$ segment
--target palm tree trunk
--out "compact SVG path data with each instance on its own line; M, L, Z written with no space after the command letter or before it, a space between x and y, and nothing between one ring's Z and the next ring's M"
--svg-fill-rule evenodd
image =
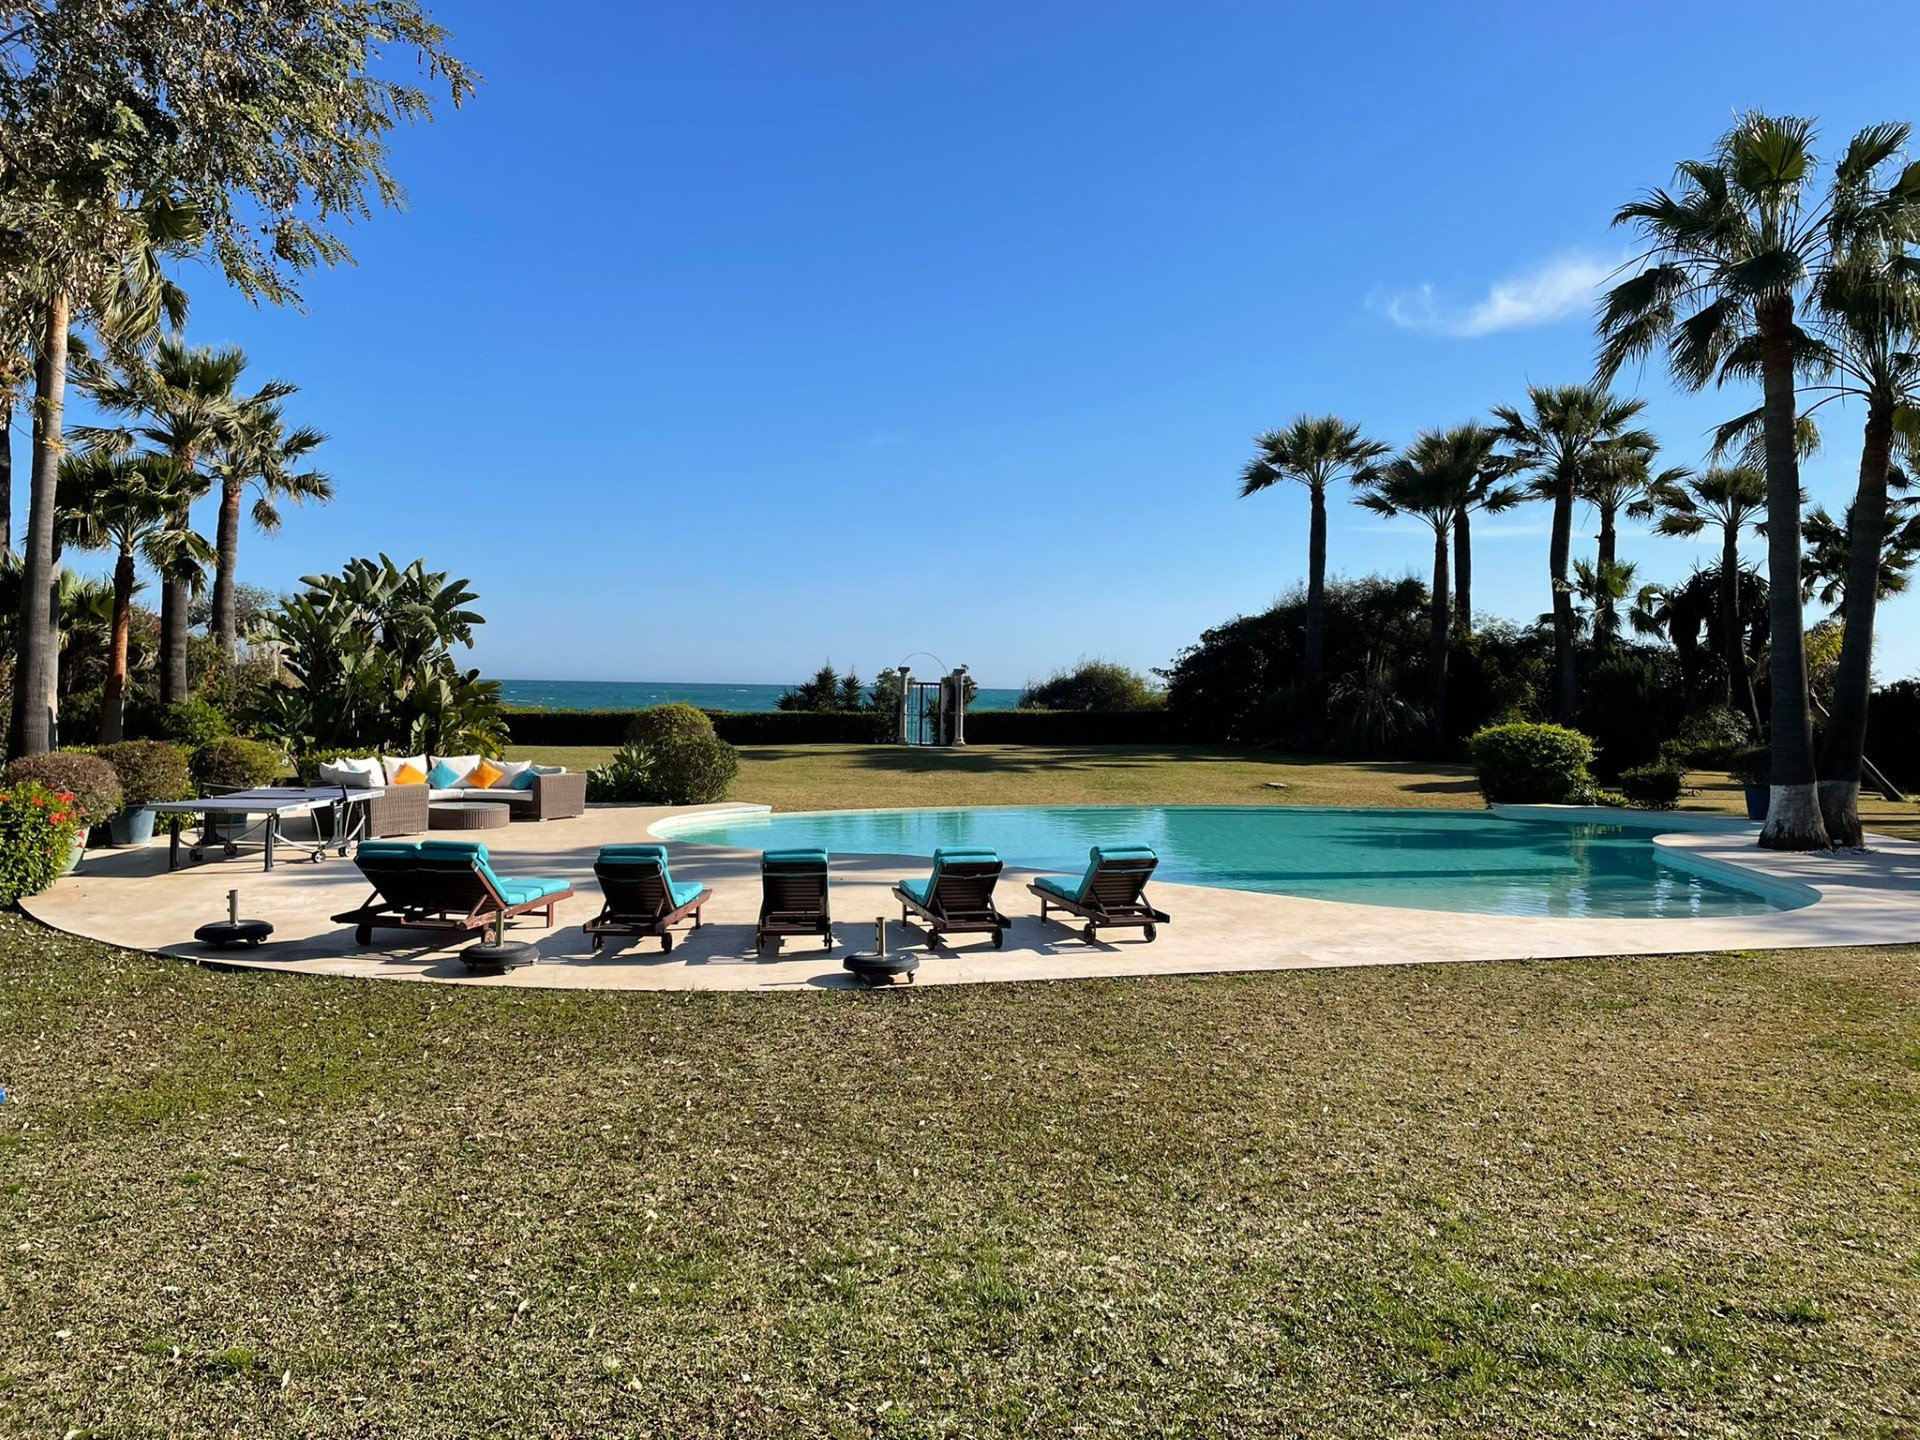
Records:
M1596 641L1610 642L1618 632L1617 611L1612 588L1617 552L1617 509L1613 503L1600 503L1598 507L1600 526L1598 534L1596 574L1602 583L1595 604L1596 611L1594 632Z
M1325 578L1328 527L1324 489L1322 485L1310 485L1309 567L1304 660L1304 680L1307 693L1302 738L1309 748L1318 749L1324 740L1326 712L1324 667L1325 663Z
M13 517L13 458L11 425L15 408L15 399L10 387L0 394L0 554L9 555L13 553L12 523Z
M160 704L167 705L186 699L189 691L187 653L189 637L188 610L190 597L186 581L163 576L161 614Z
M1444 745L1447 739L1446 718L1447 680L1451 609L1448 590L1448 525L1445 517L1434 520L1434 570L1432 588L1431 629L1429 666L1432 692L1434 738L1437 744Z
M123 548L118 556L113 577L113 602L108 673L105 679L99 739L102 744L116 743L123 738L125 701L128 676L131 601L136 581L135 556L132 548Z
M1723 530L1720 585L1721 639L1726 675L1726 706L1734 709L1744 694L1747 712L1755 727L1755 738L1759 739L1760 721L1751 685L1746 674L1746 658L1739 602L1740 576L1737 528L1728 524Z
M1456 509L1453 519L1453 625L1460 638L1469 638L1472 633L1471 595L1472 591L1471 522L1468 507L1462 506Z
M63 431L70 302L63 290L49 295L35 366L35 395L28 527L23 556L23 601L12 719L15 754L29 755L49 752L56 742L58 661L58 566L55 536L58 469Z
M1802 541L1800 485L1795 440L1795 381L1792 348L1793 303L1787 294L1766 297L1756 308L1762 355L1763 421L1768 518L1771 796L1767 822L1758 841L1763 848L1798 851L1828 848L1829 841L1822 819L1813 753L1800 572Z
M1823 821L1832 844L1858 848L1864 841L1858 806L1871 683L1872 653L1881 553L1885 528L1894 413L1890 401L1877 397L1869 402L1856 495L1848 516L1849 548L1842 643L1836 670L1833 702L1820 758L1818 791Z
M1550 561L1556 677L1555 717L1569 725L1578 711L1579 687L1574 635L1575 622L1572 591L1569 582L1572 522L1575 499L1574 472L1571 466L1563 464L1556 478L1550 545Z
M244 484L230 481L223 486L217 527L217 565L211 601L211 627L221 656L230 669L237 659L237 634L235 608L235 576Z

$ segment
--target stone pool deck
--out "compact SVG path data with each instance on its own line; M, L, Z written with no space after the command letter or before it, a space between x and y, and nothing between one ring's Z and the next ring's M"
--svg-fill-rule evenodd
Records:
M566 877L577 893L560 905L555 929L520 921L508 933L538 945L541 962L503 976L471 976L456 955L401 932L377 932L374 949L356 947L351 929L328 918L361 904L368 890L351 861L333 857L316 866L289 851L268 875L255 852L170 873L164 839L139 849L95 851L77 873L23 904L33 917L60 929L124 947L219 963L335 976L537 987L670 990L787 990L847 985L838 957L870 946L873 917L889 916L891 944L920 952L919 983L965 983L1511 959L1909 943L1920 940L1920 845L1876 836L1865 853L1778 855L1755 848L1752 827L1666 816L1643 817L1676 863L1722 877L1742 871L1777 889L1817 892L1817 902L1800 909L1746 917L1650 920L1506 917L1349 904L1172 884L1151 887L1156 904L1174 917L1152 944L1127 931L1088 945L1073 928L1038 920L1038 901L1025 890L1032 873L1010 869L998 892L1001 909L1016 919L1001 951L983 937L965 936L930 954L918 932L898 924L899 908L887 891L901 876L927 873L925 860L835 855L832 901L841 947L830 956L818 941L796 940L763 959L751 947L759 897L758 854L669 841L675 877L712 886L705 925L662 954L657 940L634 941L593 956L579 927L600 908L591 862L602 844L647 840L651 824L686 810L597 805L577 819L516 825L484 835L499 873ZM272 921L275 938L260 950L212 952L191 940L196 926L225 916L228 889L240 890L242 915Z

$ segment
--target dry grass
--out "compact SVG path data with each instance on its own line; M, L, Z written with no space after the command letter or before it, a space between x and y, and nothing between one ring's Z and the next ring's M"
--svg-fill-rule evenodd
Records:
M1914 1435L1920 1383L1920 953L1880 951L1443 967L779 997L511 992L214 972L116 952L0 917L0 1049L10 1096L0 1115L0 1411L10 1434L865 1436Z

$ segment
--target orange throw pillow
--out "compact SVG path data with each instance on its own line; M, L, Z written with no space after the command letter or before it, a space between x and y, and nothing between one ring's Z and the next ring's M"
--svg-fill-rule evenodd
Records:
M483 760L467 777L470 787L483 789L491 788L504 776L505 772L494 766L488 761Z
M404 764L395 773L393 784L398 785L418 785L426 783L427 777L423 771L410 764Z

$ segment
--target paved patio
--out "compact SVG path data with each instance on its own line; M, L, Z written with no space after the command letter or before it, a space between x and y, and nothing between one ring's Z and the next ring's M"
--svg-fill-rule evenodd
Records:
M646 839L654 821L688 812L637 806L595 806L578 819L517 825L484 836L500 873L565 876L575 888L551 932L525 920L509 932L538 946L541 962L504 976L471 976L452 949L434 949L400 932L376 933L377 948L362 949L330 916L360 904L368 890L350 860L286 858L268 875L254 852L169 874L164 839L140 849L95 851L81 870L23 904L33 916L57 928L118 945L199 960L339 976L563 988L779 990L846 985L838 957L870 946L872 918L888 916L891 943L921 952L920 983L953 983L1742 949L1910 943L1920 938L1920 845L1876 837L1865 854L1778 855L1756 849L1748 827L1678 831L1657 840L1679 863L1711 873L1758 873L1774 886L1811 887L1821 898L1803 909L1746 917L1648 920L1503 917L1338 903L1171 884L1153 886L1156 903L1175 917L1152 944L1127 931L1088 945L1074 928L1039 920L1025 871L1010 870L1000 889L1000 908L1017 918L1001 951L983 937L961 936L930 954L917 932L898 924L899 908L887 891L901 876L926 873L925 859L835 855L832 902L842 946L830 956L816 940L789 940L783 952L757 958L751 943L759 896L757 853L670 842L675 878L700 880L714 889L704 926L662 954L657 940L634 941L592 957L580 927L600 906L591 864L601 844ZM196 926L225 916L228 889L240 889L242 915L272 921L275 938L258 951L209 952L191 939ZM1682 817L1646 816L1656 830L1690 823Z

